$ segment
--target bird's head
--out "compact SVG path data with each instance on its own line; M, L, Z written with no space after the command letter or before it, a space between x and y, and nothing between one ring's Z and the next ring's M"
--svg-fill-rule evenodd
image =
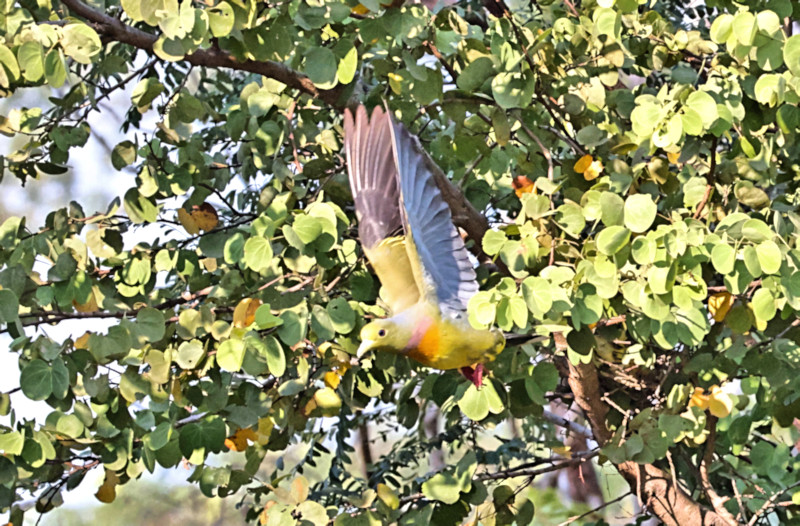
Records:
M357 356L359 359L366 353L373 350L388 351L398 353L402 352L408 344L410 337L410 332L405 328L391 319L381 319L370 322L361 329L360 336L362 342L357 351Z

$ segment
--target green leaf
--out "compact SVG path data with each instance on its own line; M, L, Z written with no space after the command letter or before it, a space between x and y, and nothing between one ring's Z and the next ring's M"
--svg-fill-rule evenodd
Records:
M115 146L113 150L112 149L111 160L112 164L115 169L120 170L134 163L137 157L135 145L130 141L126 140L121 142Z
M18 455L22 453L25 440L24 434L20 432L7 431L0 434L0 450L6 455Z
M17 52L17 56L23 77L30 82L38 82L44 76L44 51L42 45L35 41L27 41L20 46Z
M68 24L61 29L62 37L60 43L66 55L72 58L77 62L84 64L91 64L93 58L99 54L102 48L100 39L96 32L91 27L81 22Z
M15 56L5 45L0 44L0 87L8 88L15 81L19 78L20 74L19 65Z
M694 91L686 98L685 106L696 112L701 118L705 128L709 128L718 119L718 112L717 105L713 97L704 91Z
M326 308L331 320L333 326L337 333L346 334L350 332L354 329L356 320L356 313L349 304L343 297L337 297L330 302Z
M624 200L618 195L611 192L603 192L600 197L601 214L601 220L605 226L623 225L624 209Z
M494 72L494 64L490 58L483 56L477 58L468 64L458 77L456 81L458 88L467 91L472 91L478 89Z
M725 13L716 17L713 22L710 29L710 36L712 41L719 44L725 44L733 33L733 23L734 17L729 14Z
M255 236L247 239L244 245L244 260L246 267L257 272L267 268L272 265L273 252L271 244L269 240L263 237Z
M304 214L296 216L294 223L292 225L292 229L302 243L306 245L309 244L318 238L323 231L323 226L322 222L319 218Z
M355 77L358 65L358 53L357 49L354 45L339 61L337 69L337 78L339 83L344 84L349 84Z
M653 201L651 196L647 194L635 194L628 197L625 202L624 209L624 223L627 228L635 233L642 233L649 229L655 219L657 212L657 206Z
M793 35L787 39L784 45L783 52L783 60L788 68L794 76L800 76L800 35Z
M610 256L614 255L625 246L629 242L631 233L627 228L615 225L606 228L599 233L596 240L598 250L604 254Z
M8 324L13 322L18 319L19 311L19 303L16 295L12 290L6 289L0 289L0 323L4 323Z
M478 389L475 385L470 384L463 396L458 403L460 409L467 417L474 421L479 421L484 419L489 413L489 400L485 393L485 389Z
M325 341L332 340L335 336L335 330L329 313L322 307L318 305L313 306L311 316L311 329L316 335L318 341Z
M777 274L781 267L784 258L780 249L776 243L770 240L763 241L765 242L760 243L757 249L757 255L762 271L768 274Z
M214 38L221 38L229 35L234 26L235 20L234 12L230 4L223 0L213 7L206 10L209 20L209 27Z
M493 79L491 84L493 97L501 108L508 109L519 107L523 107L529 103L535 91L535 77L529 70L524 73L499 73Z
M786 88L786 81L781 75L775 74L765 74L760 76L754 87L755 96L757 101L762 104L773 107L782 103L784 99L784 95Z
M52 49L45 54L44 67L45 76L48 84L54 88L60 88L64 83L66 79L66 68L63 57L59 49Z
M631 249L631 254L633 258L638 264L643 265L649 264L653 262L656 256L656 249L657 251L656 243L646 237L641 236L634 239Z
M748 46L753 45L757 32L757 25L755 17L750 11L741 11L735 15L732 22L732 31L737 40L743 45Z
M228 339L221 343L217 350L216 358L217 362L222 369L227 371L234 372L240 371L244 360L245 346L243 340L235 339Z
M175 360L179 367L186 370L190 370L195 368L199 362L206 354L202 344L199 340L194 339L189 341L181 343L177 350L177 354Z
M713 265L717 272L724 275L729 274L733 271L736 260L736 254L734 249L729 245L722 243L715 245L711 253L711 260Z
M508 238L504 232L499 230L487 230L482 240L482 245L484 252L489 255L494 255L498 254Z
M304 66L303 70L316 87L323 89L329 89L335 86L337 82L337 61L333 51L324 47L315 47L306 52L304 56Z
M286 366L286 361L284 352L282 347L278 341L274 337L267 335L263 339L265 346L267 365L271 374L276 377L280 377L284 374Z
M777 310L773 294L766 288L762 287L757 290L753 296L752 301L753 312L757 319L767 322L775 317Z
M55 382L53 368L45 362L38 359L34 359L22 369L20 380L20 384L23 394L31 400L46 400L53 392Z
M743 237L755 243L760 243L760 242L772 239L775 235L773 231L762 221L758 219L749 219L743 224L741 229Z
M149 342L154 343L159 341L164 337L166 328L164 316L159 310L149 307L139 310L137 317L137 329Z
M259 329L263 330L272 328L283 324L283 320L279 317L272 314L270 304L264 304L259 306L255 313L255 322Z

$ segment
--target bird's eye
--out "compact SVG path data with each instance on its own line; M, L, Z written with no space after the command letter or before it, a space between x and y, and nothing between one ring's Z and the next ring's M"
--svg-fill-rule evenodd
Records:
M386 331L384 329L380 329L378 332L378 336L380 337L384 337L386 335Z

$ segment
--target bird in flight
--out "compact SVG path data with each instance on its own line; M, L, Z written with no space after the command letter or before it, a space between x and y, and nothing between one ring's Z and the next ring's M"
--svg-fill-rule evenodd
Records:
M495 329L483 330L473 328L468 322L466 308L469 299L478 289L475 272L462 239L452 221L451 213L434 178L435 167L416 138L379 106L374 109L370 118L362 105L354 112L345 112L345 148L350 184L355 203L359 236L364 252L383 286L383 297L391 312L390 317L373 321L364 326L360 334L362 342L357 353L359 358L369 351L388 351L409 357L429 367L445 370L458 369L479 388L482 384L483 363L493 360L506 344L503 333Z

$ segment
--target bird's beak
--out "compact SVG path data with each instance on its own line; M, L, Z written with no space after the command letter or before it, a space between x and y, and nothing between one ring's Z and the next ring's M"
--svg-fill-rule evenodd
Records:
M371 350L375 342L374 340L366 339L362 341L362 342L357 350L356 355L357 359L361 359L364 354Z

